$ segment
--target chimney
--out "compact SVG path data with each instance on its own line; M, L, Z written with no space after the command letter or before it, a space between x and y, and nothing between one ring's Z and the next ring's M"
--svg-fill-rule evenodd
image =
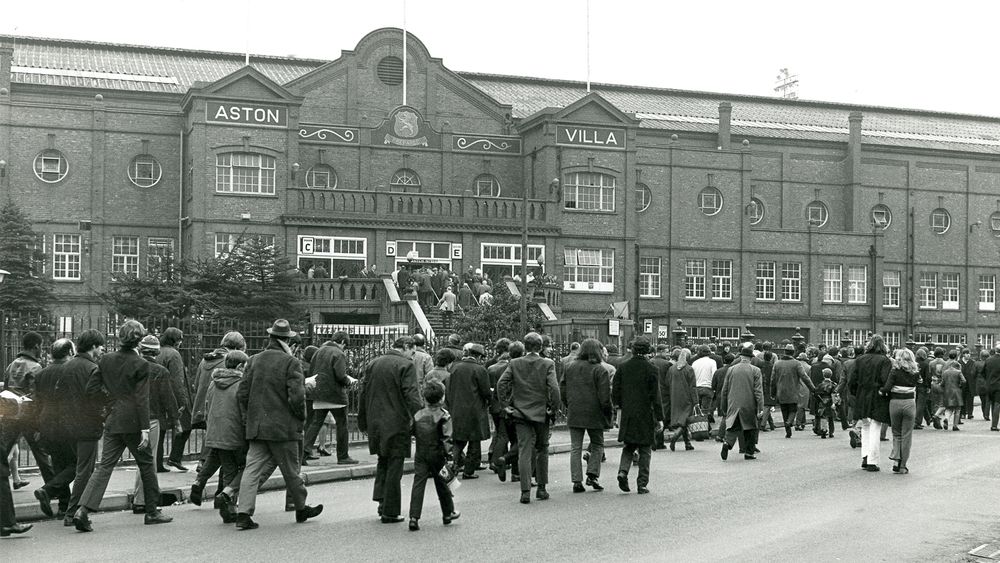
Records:
M852 232L855 228L855 220L859 221L857 226L861 227L868 224L864 219L854 216L855 208L855 203L860 201L862 185L861 176L861 145L863 116L861 112L853 111L848 115L849 125L848 154L845 160L847 180L850 186L845 198L846 209L844 230Z
M719 105L719 121L718 144L719 148L726 150L730 149L731 122L732 104L728 102L721 102Z

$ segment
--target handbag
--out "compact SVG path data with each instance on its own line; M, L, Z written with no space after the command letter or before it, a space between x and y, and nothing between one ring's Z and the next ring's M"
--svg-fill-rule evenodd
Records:
M691 438L696 441L702 441L710 438L710 427L707 415L704 414L700 406L694 406L694 413L687 418L686 422Z

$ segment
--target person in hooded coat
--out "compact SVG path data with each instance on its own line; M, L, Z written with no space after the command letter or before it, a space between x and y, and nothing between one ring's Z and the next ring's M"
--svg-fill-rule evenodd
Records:
M677 439L683 437L685 445L685 450L693 450L687 425L687 420L694 413L694 408L699 402L694 369L688 362L691 352L686 348L681 348L677 360L668 368L666 377L661 380L659 385L662 403L664 407L664 420L668 420L668 428L674 431L671 435L669 441L670 450L674 452Z
M739 440L746 460L755 460L754 456L759 422L763 415L764 405L761 370L750 363L754 353L753 344L745 343L740 350L739 362L728 371L723 387L720 408L725 417L725 438L721 452L722 459L726 460L735 442Z

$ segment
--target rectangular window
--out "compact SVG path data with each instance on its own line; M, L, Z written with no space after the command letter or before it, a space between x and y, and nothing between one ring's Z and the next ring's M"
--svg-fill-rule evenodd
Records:
M275 236L270 234L234 233L216 233L215 238L215 258L224 257L238 246L244 244L251 238L262 240L267 246L274 246L275 242Z
M661 262L659 257L641 257L639 265L640 285L640 297L660 297L660 272Z
M216 174L216 192L233 193L264 194L275 194L275 184L276 158L265 155L250 153L223 153L217 155Z
M781 299L784 301L801 301L801 263L782 263L782 292Z
M980 275L978 287L979 301L978 309L981 311L996 311L996 279L994 275Z
M616 180L614 176L597 173L578 172L567 175L564 190L564 208L569 209L596 211L615 211L615 194Z
M848 268L848 303L855 304L863 304L867 302L867 266L852 266Z
M59 333L71 335L73 331L73 317L69 316L61 316L58 318L59 326Z
M495 281L500 281L506 276L513 277L521 273L521 244L481 243L481 270ZM544 245L528 245L527 266L530 274L537 277L542 269L539 260L544 261Z
M160 237L149 237L147 241L147 262L146 267L148 276L164 280L169 278L173 275L171 270L174 245L174 241L172 238Z
M740 327L706 327L693 326L689 327L685 327L688 332L688 340L701 341L707 341L713 336L720 340L726 340L735 341L739 340L741 331Z
M711 298L714 300L728 300L732 299L732 260L712 260L712 293Z
M900 308L900 295L901 275L901 271L885 271L883 275L883 308Z
M937 308L937 273L920 273L919 308L924 309L933 309Z
M81 235L69 234L54 234L53 239L53 280L81 280Z
M310 277L325 279L342 277L356 277L367 265L367 254L366 250L367 238L353 238L299 235L297 249L297 266L300 271ZM308 273L312 268L312 275Z
M451 243L445 242L417 241L396 240L397 256L404 259L411 252L415 251L420 259L427 259L437 261L451 265Z
M685 298L692 299L704 299L706 295L706 265L705 260L687 260L685 266Z
M135 236L112 236L112 272L132 276L138 276L139 272L139 237Z
M774 262L758 262L756 268L756 299L762 301L775 301L775 279L776 267Z
M960 283L960 275L957 273L945 273L941 275L941 305L943 310L959 310Z
M48 270L48 263L45 255L47 247L47 236L42 234L36 236L33 242L33 249L35 253L32 256L30 267L30 275L33 277L40 277L45 275Z
M883 334L884 341L886 345L889 350L900 348L902 344L902 333L899 331L888 331Z
M981 333L977 335L977 342L983 346L984 350L990 350L994 348L995 344L995 334L991 333Z
M610 292L614 290L614 249L590 249L565 247L564 252L564 289L578 291Z
M835 346L839 346L840 340L840 329L822 329L821 334L822 338L822 342L828 347Z
M823 301L826 303L837 303L842 302L842 265L824 265L823 270Z
M869 331L866 329L847 329L846 331L842 331L842 338L845 336L851 339L852 346L859 346L864 347L869 339Z

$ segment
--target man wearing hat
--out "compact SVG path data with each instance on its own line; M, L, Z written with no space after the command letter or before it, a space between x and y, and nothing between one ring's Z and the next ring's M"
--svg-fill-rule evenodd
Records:
M161 344L155 335L146 335L140 342L138 350L143 359L150 363L149 370L150 451L158 451L158 443L162 440L164 431L171 428L177 435L183 431L179 419L180 409L174 389L174 382L168 368L158 362L157 359L161 351ZM140 475L136 474L133 498L133 513L144 513L145 497Z
M739 362L730 369L723 386L720 409L724 417L725 438L721 451L721 458L725 461L735 442L739 440L741 448L745 453L744 458L748 460L754 460L755 446L757 441L758 423L763 415L764 404L762 385L762 375L760 369L750 363L754 356L754 348L752 343L744 343L740 349Z
M481 449L481 441L490 437L488 408L491 397L490 380L487 372L482 363L485 356L485 349L480 343L470 343L466 345L465 356L453 365L447 388L446 405L452 417L453 457L456 469L463 468L463 479L479 478L475 473L479 468L482 456ZM462 455L467 445L468 455Z
M783 423L787 439L791 437L799 399L800 385L806 385L811 391L815 389L801 362L795 359L795 346L791 344L786 344L783 351L783 356L775 362L772 370L771 393L775 398L781 409Z
M631 344L631 357L619 365L612 383L612 402L620 408L620 420L618 441L623 443L617 478L619 487L624 492L629 492L628 474L637 450L639 454L637 483L637 494L647 494L650 469L651 451L655 433L663 430L663 413L657 375L659 370L646 357L653 351L649 339L639 336Z
M277 465L281 472L290 498L294 505L296 522L301 523L322 513L323 505L310 506L306 504L307 491L300 474L300 444L303 439L303 424L306 418L304 380L299 360L294 356L289 345L289 340L296 335L286 319L277 319L267 331L269 335L268 346L261 352L251 357L246 365L244 379L237 392L237 399L245 421L246 438L249 444L245 470L241 479L236 528L242 530L255 529L259 525L252 520L258 488L264 471Z
M82 532L94 531L88 513L98 510L113 471L125 449L129 450L137 464L145 497L145 525L168 523L173 521L159 510L160 493L155 470L150 434L151 429L149 390L150 363L140 357L135 351L146 332L142 324L134 320L128 320L118 329L119 350L105 354L98 360L98 369L93 372L86 389L88 395L106 397L110 412L105 421L101 458L85 489L73 521L76 529Z

